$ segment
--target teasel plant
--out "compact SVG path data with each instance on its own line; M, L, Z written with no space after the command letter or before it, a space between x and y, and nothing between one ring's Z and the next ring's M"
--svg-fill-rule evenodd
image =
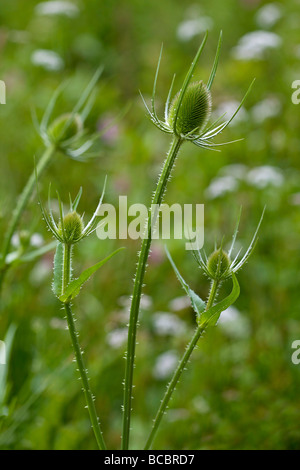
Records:
M240 211L230 246L228 252L223 248L224 242L224 237L222 240L219 247L215 245L214 250L208 257L204 249L195 249L191 251L198 266L202 272L210 281L210 289L206 302L195 293L181 275L170 254L166 246L166 254L183 289L190 300L191 306L195 313L195 320L197 325L194 334L185 349L184 353L177 366L169 382L164 396L160 403L158 410L154 419L151 431L149 435L144 449L149 450L152 446L161 421L167 410L172 396L197 344L199 340L209 328L217 325L220 315L236 301L240 294L240 287L237 278L237 274L248 261L253 252L258 240L258 234L264 215L265 207L251 241L248 247L242 256L242 247L233 255L235 251L235 245L238 232L241 213ZM220 287L226 281L231 279L232 283L232 289L229 295L223 299L217 302Z
M98 205L93 215L85 226L83 216L78 213L77 209L82 193L82 189L80 189L73 202L70 195L70 205L68 213L64 214L64 208L58 192L57 197L59 208L59 219L56 223L51 207L50 200L50 185L48 196L48 212L43 206L39 196L39 202L44 220L48 229L52 234L56 240L56 250L54 258L53 280L52 289L55 295L59 300L65 312L70 336L78 371L82 382L82 389L84 394L93 432L99 449L105 451L106 445L103 436L99 419L97 415L95 404L95 398L92 392L82 350L79 343L79 334L76 327L76 321L72 307L72 302L79 294L83 285L87 282L94 273L123 248L119 248L113 252L104 259L92 266L86 269L75 279L72 270L73 248L82 240L89 236L96 230L99 221L98 216L98 212L102 203L106 182L106 178L104 188Z
M126 363L125 368L123 402L123 412L122 449L125 450L129 448L130 432L133 392L133 381L137 330L141 297L148 257L150 252L152 235L157 215L157 209L161 205L176 159L183 144L189 142L205 150L217 150L221 146L232 142L217 143L213 140L225 130L232 121L242 106L251 89L253 81L250 85L244 97L234 113L229 119L222 121L224 115L210 124L212 104L211 90L215 77L219 61L222 39L221 31L212 68L207 82L201 81L192 81L193 75L207 39L207 32L186 75L179 92L172 98L175 80L175 75L173 77L165 105L164 120L158 117L155 104L157 82L162 54L161 50L155 75L150 107L146 102L142 94L141 95L148 118L159 130L172 136L172 141L157 182L148 213L146 228L138 258L129 317L127 349L125 357ZM151 209L156 208L155 213Z
M54 110L57 100L66 84L64 83L58 87L51 98L40 122L38 121L35 110L32 114L35 127L42 140L44 147L44 151L39 159L34 165L34 169L17 200L8 225L4 235L2 246L0 253L0 292L6 274L9 268L13 265L31 261L54 248L53 242L27 253L20 251L10 253L12 238L18 227L22 216L35 189L36 175L40 178L44 171L53 160L57 153L64 155L74 160L83 160L93 155L92 147L101 134L97 132L90 132L85 126L85 122L91 110L95 97L95 87L104 68L99 67L88 84L83 90L79 99L71 112L63 114L57 117L53 117Z

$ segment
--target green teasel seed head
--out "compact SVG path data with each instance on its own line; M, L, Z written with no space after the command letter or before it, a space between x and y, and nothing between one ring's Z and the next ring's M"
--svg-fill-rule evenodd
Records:
M77 242L82 238L82 234L84 229L84 225L81 217L76 211L72 211L67 214L63 219L63 223L60 222L58 228L59 234L65 243L73 244Z
M174 132L179 135L183 136L192 132L195 133L199 133L205 126L211 114L211 95L206 85L201 81L189 83L180 105L179 101L180 93L177 93L170 106L168 116L168 122L169 126L174 127L175 126Z
M231 261L227 253L220 248L212 253L209 257L207 261L206 267L211 279L216 280L220 280L226 277L230 269Z
M79 134L83 129L83 122L80 115L77 113L73 115L71 113L67 113L60 116L53 121L48 128L47 133L49 138L52 142L56 144L60 144L63 142L73 138Z

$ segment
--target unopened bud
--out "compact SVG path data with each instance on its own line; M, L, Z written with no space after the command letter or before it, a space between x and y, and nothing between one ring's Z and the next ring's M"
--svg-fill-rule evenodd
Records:
M74 114L74 117L69 112L68 114L64 114L55 119L49 127L47 131L49 137L52 142L58 144L71 138L77 135L83 128L83 124L81 118L79 114Z
M175 123L175 117L177 115L175 132L180 135L185 135L193 131L198 134L203 127L204 127L210 117L211 109L211 96L210 92L206 86L202 81L190 83L188 86L183 97L181 104L179 103L180 91L175 97L170 107L168 117L168 122L169 126L173 127ZM177 110L179 104L181 105Z
M229 257L226 252L225 252L221 249L217 249L210 255L207 261L207 269L212 279L217 280L221 279L228 274L230 267L231 262Z
M63 219L63 224L59 223L59 233L66 243L73 244L80 240L84 227L82 220L79 214L75 211L74 211L67 214Z

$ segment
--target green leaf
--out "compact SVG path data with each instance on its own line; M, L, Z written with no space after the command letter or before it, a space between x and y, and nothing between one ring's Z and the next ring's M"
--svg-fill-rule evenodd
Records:
M80 187L79 191L76 197L73 202L71 198L71 195L69 195L70 203L70 212L76 211L81 197L82 195L82 187Z
M197 315L198 317L205 309L206 305L204 301L190 288L186 282L182 277L177 268L167 248L165 248L168 258L175 272L177 277L181 284L191 301L191 304L193 309Z
M54 294L58 297L62 294L62 290L63 268L63 244L59 242L57 246L54 258L54 275L52 287Z
M56 248L58 242L54 241L43 246L29 252L25 254L18 259L18 262L23 263L32 261L41 256Z
M111 258L117 253L124 248L119 248L112 253L104 259L93 266L83 271L79 278L72 280L68 286L65 292L59 296L59 300L65 303L69 302L73 299L79 294L80 290L83 285L92 275L94 273L102 266Z
M219 61L220 53L222 42L222 30L220 33L217 49L213 65L210 76L208 80L207 85L208 90L210 90L212 86L216 73Z
M179 111L187 88L190 82L196 66L204 47L207 39L208 34L207 31L202 42L191 65L189 70L186 75L184 82L181 89L179 93L177 104L177 111L174 117L173 129L176 130L177 126L177 120Z
M233 288L230 294L226 298L215 305L206 311L203 312L198 321L199 326L204 327L210 326L214 326L217 322L222 312L224 311L234 303L239 296L240 290L239 284L236 277L234 273L232 273Z

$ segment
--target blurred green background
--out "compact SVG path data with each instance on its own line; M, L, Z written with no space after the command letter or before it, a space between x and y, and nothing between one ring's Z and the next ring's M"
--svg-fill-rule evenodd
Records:
M96 101L87 123L91 130L100 129L127 110L103 136L97 148L98 157L87 162L76 162L58 153L40 181L42 198L46 198L49 181L67 202L69 192L75 197L81 185L84 191L79 210L90 216L98 203L106 174L109 180L104 201L117 205L119 195L127 195L129 203L149 203L157 176L169 145L169 137L156 129L145 116L139 90L149 99L161 43L164 47L157 94L157 106L162 113L172 76L176 72L175 90L179 87L206 29L209 37L196 74L207 81L221 28L224 39L219 67L212 91L214 114L233 110L255 76L255 85L240 113L218 142L244 138L239 142L223 147L221 152L204 151L190 144L183 146L165 199L166 203L205 204L205 246L208 252L223 235L229 244L241 205L243 209L238 242L245 248L249 243L265 204L267 208L255 253L239 275L241 294L234 307L224 313L219 325L206 333L181 380L155 442L155 449L300 449L299 408L300 367L292 362L292 342L300 338L299 299L300 168L299 163L299 106L291 102L292 82L300 78L299 2L294 0L272 3L255 0L208 1L174 0L143 2L139 0L93 0L65 2L11 1L0 2L0 79L5 81L7 89L6 105L0 105L1 140L0 233L4 233L16 200L33 168L34 160L43 153L43 145L33 126L31 111L34 107L40 119L55 89L63 80L69 80L55 110L56 115L71 110L98 66L102 64L105 69L97 86ZM6 342L8 364L0 366L0 449L92 449L96 448L76 371L63 313L51 290L53 252L36 261L14 268L8 274L1 299L0 338ZM127 247L101 269L85 287L74 306L97 407L108 446L112 450L120 447L122 390L129 299L140 240L98 240L94 234L79 245L75 252L75 273L99 260L119 246ZM195 327L195 318L164 252L163 243L155 241L149 261L138 336L132 424L132 448L143 447L168 379ZM210 286L181 240L169 240L168 247L181 273L199 295L206 297ZM19 227L33 233L32 244L51 241L34 195ZM219 295L225 295L230 288L229 282ZM18 244L18 233L13 241Z

